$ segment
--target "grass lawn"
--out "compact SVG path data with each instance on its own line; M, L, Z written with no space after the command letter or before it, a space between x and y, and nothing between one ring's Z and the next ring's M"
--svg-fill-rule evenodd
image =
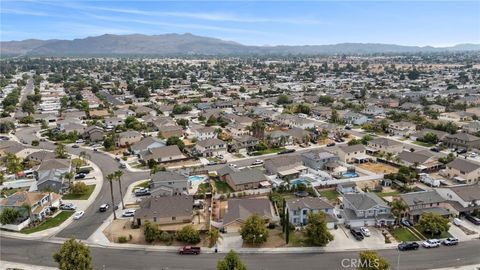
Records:
M241 154L237 153L236 153L233 155L237 158L244 158L245 156Z
M408 242L409 241L418 241L422 239L419 239L406 228L401 227L395 229L391 232L393 236L394 236L396 240L401 242L404 241Z
M323 191L319 191L320 195L330 201L335 201L338 197L339 195L337 191L335 190L325 190Z
M216 189L218 193L226 193L233 192L233 191L229 185L225 182L218 180L214 180L214 182Z
M5 189L1 190L1 193L0 194L7 197L10 196L16 192L22 190L21 188L15 188L11 189Z
M434 238L438 239L442 239L452 237L452 235L447 231L443 232L439 235L434 235L428 234L424 232L416 225L417 226L414 226L417 230L420 233L427 239Z
M96 185L94 184L90 185L87 185L87 192L84 194L67 194L63 195L62 199L65 200L87 200L90 196L94 190Z
M134 186L133 190L135 190L137 188L148 188L150 184L150 181L148 180L146 181L145 181Z
M435 145L433 144L419 141L413 141L415 142L411 142L414 144L425 147L431 147Z
M21 230L21 233L30 234L36 232L41 231L55 227L59 226L61 224L67 219L75 212L73 211L62 211L54 217L53 218L49 218L45 221L41 223L37 226L32 228L28 228Z
M268 154L277 153L286 149L286 148L281 147L283 148L274 148L258 151L252 153L251 155L256 156Z
M206 193L210 192L210 184L208 183L203 183L198 186L197 194Z
M378 197L382 197L395 196L401 194L399 191L393 191L391 192L376 192L376 195L380 196Z

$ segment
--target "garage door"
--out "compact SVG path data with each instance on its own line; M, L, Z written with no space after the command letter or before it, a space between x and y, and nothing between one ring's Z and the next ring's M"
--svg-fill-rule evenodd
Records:
M362 220L351 220L346 223L350 225L350 227L361 227L365 225L365 222Z

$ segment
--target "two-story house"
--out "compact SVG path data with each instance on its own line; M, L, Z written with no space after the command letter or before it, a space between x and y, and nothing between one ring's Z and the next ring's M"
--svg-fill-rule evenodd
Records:
M352 227L371 226L378 226L393 225L395 221L395 217L391 213L391 208L379 197L375 193L369 192L363 193L352 193L342 194L343 200L343 205L345 217L345 224L346 224Z
M414 133L416 130L416 126L414 123L403 121L399 121L401 122L396 122L389 124L387 131L389 133L392 135L399 136L407 137Z
M138 142L143 138L142 134L137 131L126 131L119 134L116 140L116 146L119 147L125 147L123 146L133 145L133 144Z
M226 154L227 150L227 143L219 139L215 138L210 138L212 139L208 139L202 140L197 142L194 148L196 154L197 154L204 157L208 157Z
M475 184L473 185L462 185L446 187L437 188L437 192L445 199L449 202L452 208L451 211L456 215L469 214L476 210L476 211L480 210L480 185Z
M323 150L311 150L313 151L306 152L301 154L302 162L303 160L304 165L314 170L332 170L338 166L338 162L339 158L338 156L330 152Z
M450 134L444 137L445 138L441 141L448 147L463 149L469 150L473 148L480 148L480 137L475 136L467 133L457 133L455 134Z
M400 194L400 199L404 202L407 207L405 218L409 219L413 223L417 223L422 214L427 213L434 213L439 214L446 217L450 216L449 210L450 206L446 200L441 196L440 196L436 190L427 191L413 192L404 194Z
M210 127L201 127L203 128L199 128L194 131L194 137L199 141L216 138L217 136L217 135L214 128Z
M463 184L472 184L477 183L480 179L480 164L476 162L467 159L461 158L457 158L446 165L446 170L445 168L444 174L449 178Z
M170 196L183 194L187 194L189 186L188 178L182 175L175 172L167 171L159 171L152 176L150 182L150 186L152 195L165 196Z
M325 213L326 218L327 228L333 229L336 221L334 217L334 206L322 199L317 197L305 197L303 198L291 198L286 200L286 206L285 213L289 212L288 213L289 218L289 222L295 226L303 226L308 224L308 217L309 213L316 213L321 211Z
M403 144L400 142L393 140L381 137L372 140L367 143L367 151L370 152L374 153L379 152L397 154L403 151Z
M369 158L366 154L366 149L364 145L360 144L355 144L357 145L344 145L338 146L338 147L335 151L338 156L340 161L347 163L361 163L368 162Z

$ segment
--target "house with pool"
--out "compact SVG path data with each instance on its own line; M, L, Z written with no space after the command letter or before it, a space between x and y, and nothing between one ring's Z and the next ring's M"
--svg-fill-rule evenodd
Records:
M150 181L150 186L152 195L157 196L171 196L175 195L188 194L188 191L190 184L187 177L178 173L170 171L159 171L153 175Z

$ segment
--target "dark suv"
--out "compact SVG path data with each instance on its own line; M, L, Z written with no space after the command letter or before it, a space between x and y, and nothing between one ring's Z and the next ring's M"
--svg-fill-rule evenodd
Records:
M352 235L353 235L356 240L361 241L365 238L364 237L360 229L358 228L351 228L350 231Z
M419 244L415 242L403 242L398 245L398 249L401 251L412 250L417 250L419 248Z
M480 225L480 219L474 216L467 214L466 213L465 218L468 220L472 223L476 225Z

